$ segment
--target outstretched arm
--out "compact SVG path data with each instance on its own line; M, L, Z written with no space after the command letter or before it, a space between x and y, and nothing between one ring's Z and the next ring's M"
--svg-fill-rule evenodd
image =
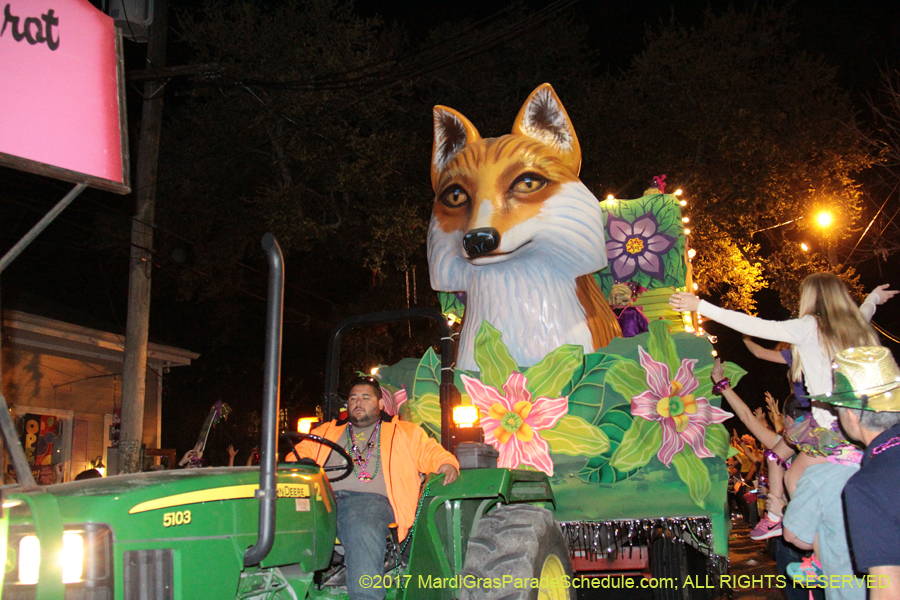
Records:
M888 290L889 284L884 284L877 287L869 294L859 309L867 320L871 320L876 310L877 305L883 304L900 292L900 290Z
M754 342L750 336L744 335L742 338L745 345L750 352L757 358L771 362L783 364L787 364L783 355L777 350L766 348Z
M721 391L723 396L738 417L747 427L754 436L767 448L773 448L778 440L778 436L770 429L766 427L755 418L752 411L740 397L729 387ZM714 383L720 381L724 378L724 373L725 363L716 358L711 374Z
M811 340L817 339L818 331L816 319L811 316L784 321L771 321L751 316L741 312L723 309L700 299L693 294L685 292L678 292L670 295L669 304L674 310L682 312L695 311L708 318L737 331L752 336L775 341L781 341L793 344L807 343Z

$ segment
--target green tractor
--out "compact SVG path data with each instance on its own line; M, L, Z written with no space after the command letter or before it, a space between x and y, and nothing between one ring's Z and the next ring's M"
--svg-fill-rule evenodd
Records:
M35 485L6 406L0 406L0 428L20 484L2 487L2 530L6 535L6 561L2 592L3 600L150 600L347 598L337 554L335 504L329 479L351 471L350 458L342 451L346 465L328 474L316 465L277 462L283 272L281 252L275 239L267 234L262 242L270 267L266 333L266 373L259 466L191 469L125 475L39 487ZM550 510L556 503L547 477L542 472L491 468L464 469L457 481L444 487L441 476L431 475L424 484L413 529L404 541L389 541L384 573L372 578L371 587L387 587L387 598L444 599L467 598L575 598L568 546ZM448 449L453 439L450 411L452 341L445 320L437 311L392 312L348 321L339 327L337 338L348 328L372 322L431 317L442 326L444 373L441 384L442 442ZM330 380L336 381L336 361L328 365ZM333 338L331 358L340 351ZM291 444L303 434L291 434ZM306 436L327 445L329 441Z

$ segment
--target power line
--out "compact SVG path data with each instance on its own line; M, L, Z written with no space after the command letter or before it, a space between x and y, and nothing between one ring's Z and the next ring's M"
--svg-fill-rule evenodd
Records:
M202 277L215 281L221 282L221 281L206 273L171 260L159 253L149 248L140 248L151 254L154 258L153 265L160 269L163 264L172 265ZM248 291L236 285L225 282L224 285L228 288L263 302L267 302L266 298L257 294ZM91 229L81 224L59 216L55 221L65 223L69 225L89 232L94 233ZM308 323L312 319L311 315L296 310L285 305L284 310L304 318L304 322ZM25 204L10 200L15 204L20 205L29 210L40 213L41 211ZM136 246L130 241L130 237L113 233L123 242L127 239L129 246ZM263 274L259 270L255 272Z
M874 320L870 321L874 328L888 339L896 343L900 344L900 339L897 339L897 337L891 334L878 325Z

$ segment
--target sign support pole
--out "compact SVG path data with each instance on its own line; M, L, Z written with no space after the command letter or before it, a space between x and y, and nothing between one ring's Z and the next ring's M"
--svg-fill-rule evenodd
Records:
M144 84L144 95L141 134L139 142L136 182L136 213L133 219L130 255L130 272L122 389L122 408L118 467L119 473L141 472L141 449L143 430L151 292L153 236L155 224L155 205L158 157L162 118L164 84L149 81ZM150 69L163 67L166 56L167 18L167 1L157 0L154 4L154 20L151 26L147 52L148 65Z

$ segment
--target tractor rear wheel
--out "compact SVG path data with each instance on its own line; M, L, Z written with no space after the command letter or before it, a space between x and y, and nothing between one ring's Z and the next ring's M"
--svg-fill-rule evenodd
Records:
M480 599L529 600L575 600L574 590L571 585L572 571L567 545L550 511L530 505L502 506L480 519L476 534L469 538L460 588L460 600Z

